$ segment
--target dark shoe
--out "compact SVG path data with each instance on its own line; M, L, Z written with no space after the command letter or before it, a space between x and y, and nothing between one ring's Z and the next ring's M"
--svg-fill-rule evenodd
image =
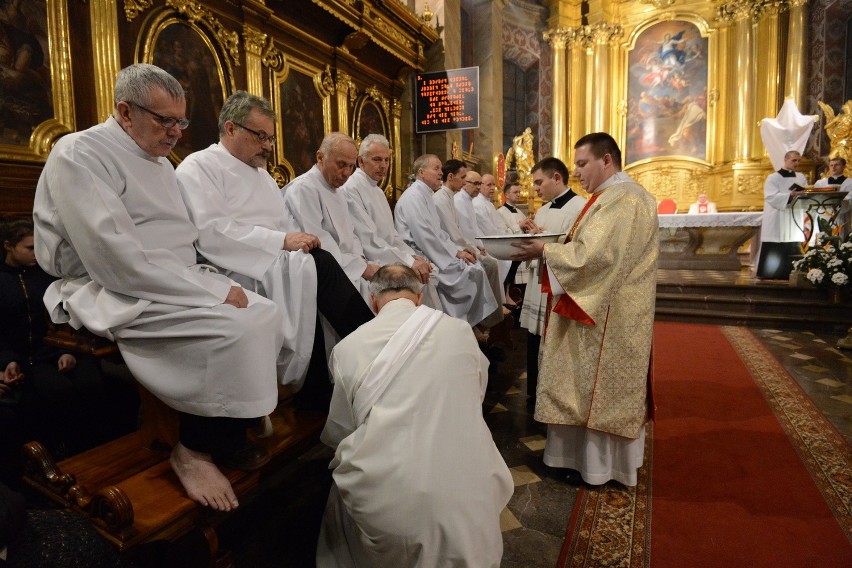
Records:
M514 345L511 335L514 322L514 318L510 315L506 315L502 321L488 330L488 334L487 345L492 346L500 343L509 349L512 349Z
M228 468L243 471L252 471L258 469L270 461L270 454L265 448L251 441L247 441L246 445L241 449L231 453L215 455L214 460L217 465Z

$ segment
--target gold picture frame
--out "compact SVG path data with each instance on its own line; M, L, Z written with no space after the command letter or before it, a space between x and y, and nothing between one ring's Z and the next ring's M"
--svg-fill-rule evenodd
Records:
M144 26L137 48L136 60L157 65L172 74L183 85L186 92L187 104L186 116L190 119L190 127L186 130L169 157L174 163L178 163L190 153L201 150L218 141L218 117L224 102L235 87L231 64L214 30L210 30L195 20L185 18L176 12L165 11L150 15Z
M274 73L271 94L271 102L279 119L277 126L277 149L278 159L273 174L280 184L285 184L310 169L315 164L315 154L325 134L331 131L331 114L332 100L335 89L329 68L324 70L300 61L287 53L282 71Z
M2 67L3 97L0 101L0 159L14 161L43 162L59 137L76 129L71 59L71 48L67 0L33 0L16 5L9 5L0 15L0 29L4 42L19 45L10 61L0 61Z

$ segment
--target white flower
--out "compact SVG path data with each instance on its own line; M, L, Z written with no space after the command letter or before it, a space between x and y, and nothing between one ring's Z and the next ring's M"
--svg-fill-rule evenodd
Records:
M848 250L852 249L852 242L845 242L841 244L839 248L842 250Z
M832 283L838 286L843 286L847 284L849 280L848 276L839 272L832 275L831 279Z
M824 277L823 271L817 268L813 268L808 271L806 276L808 280L815 284L821 283Z
M838 266L842 266L843 262L842 260L836 257L830 259L827 263L827 267L830 268L836 267Z
M836 251L835 247L833 246L828 246L825 250L826 253L830 254L834 254Z

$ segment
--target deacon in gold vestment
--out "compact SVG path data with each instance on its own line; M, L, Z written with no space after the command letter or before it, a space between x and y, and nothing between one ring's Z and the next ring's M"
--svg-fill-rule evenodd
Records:
M569 232L568 242L548 244L535 240L522 244L518 259L545 258L547 269L542 288L549 288L553 295L544 343L534 419L549 424L544 458L546 465L576 469L587 483L598 485L613 479L627 485L635 485L643 457L645 426L649 413L649 371L653 326L658 248L658 224L654 197L620 170L622 158L616 142L606 133L594 133L581 138L575 146L575 175L592 197Z

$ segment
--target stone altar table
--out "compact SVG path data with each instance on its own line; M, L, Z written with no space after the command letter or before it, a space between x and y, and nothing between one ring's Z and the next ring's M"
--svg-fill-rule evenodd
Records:
M658 264L659 268L674 269L741 270L741 264L737 251L746 242L754 236L753 245L759 240L759 230L762 219L762 212L734 212L710 214L659 214L660 254ZM752 252L757 249L752 245Z

